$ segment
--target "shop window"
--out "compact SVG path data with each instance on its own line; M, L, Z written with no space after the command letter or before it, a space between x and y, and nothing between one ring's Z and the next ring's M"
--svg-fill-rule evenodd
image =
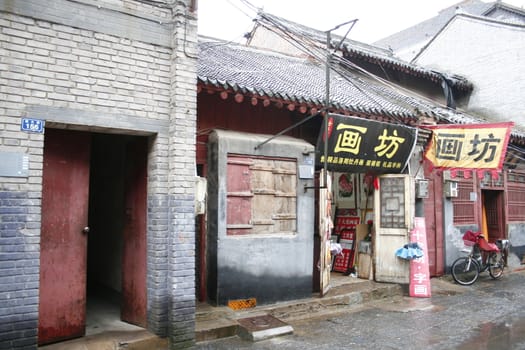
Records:
M286 159L235 155L228 155L227 200L227 235L296 233L297 164L295 160Z

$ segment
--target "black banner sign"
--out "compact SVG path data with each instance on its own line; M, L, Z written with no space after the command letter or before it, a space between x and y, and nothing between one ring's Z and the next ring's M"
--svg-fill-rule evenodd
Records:
M371 120L334 114L328 114L328 148L326 162L329 171L361 173L371 172L376 174L393 173L399 173L403 171L415 146L417 138L417 129L410 127ZM316 149L316 164L324 167L325 159L324 155L325 149L325 126L323 122Z

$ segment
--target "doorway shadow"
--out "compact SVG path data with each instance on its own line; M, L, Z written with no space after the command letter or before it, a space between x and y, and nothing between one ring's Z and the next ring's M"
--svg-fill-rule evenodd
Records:
M86 328L86 336L107 332L118 331L127 331L144 330L142 328L120 320L120 294L106 287L98 286L89 291L87 299Z

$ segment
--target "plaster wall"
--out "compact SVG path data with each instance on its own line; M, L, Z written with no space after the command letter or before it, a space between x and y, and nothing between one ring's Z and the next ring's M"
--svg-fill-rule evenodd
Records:
M293 233L282 233L230 236L226 234L226 219L227 167L226 162L228 153L290 158L297 158L297 165L301 165L305 152L313 152L313 146L301 140L281 136L256 149L257 145L266 140L271 136L216 130L209 137L208 208L208 296L218 304L225 304L230 300L256 298L258 304L308 297L312 292L312 273L314 242L314 189L304 190L304 185L313 186L313 180L297 179L297 231Z
M474 84L474 89L466 108L469 113L481 115L489 120L513 121L521 127L525 126L525 106L522 102L522 92L525 88L525 69L522 63L524 57L525 45L523 38L525 31L525 25L504 24L500 22L470 17L462 15L454 18L422 51L414 60L416 64L433 68L446 72L453 72L465 77Z

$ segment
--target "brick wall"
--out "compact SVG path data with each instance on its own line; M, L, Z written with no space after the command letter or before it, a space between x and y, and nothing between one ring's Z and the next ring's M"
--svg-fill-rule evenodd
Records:
M175 24L172 39L172 47L174 47L174 56L172 61L171 100L179 102L172 105L170 128L170 138L168 151L171 161L168 181L170 185L168 189L169 193L171 224L169 257L168 262L171 267L169 278L168 290L172 292L170 332L171 344L180 344L180 346L192 346L194 339L193 331L195 327L195 230L194 207L194 192L196 144L195 134L196 126L196 83L197 27L196 18L187 22L183 19L190 13L184 6L177 6L173 20Z
M148 165L148 328L159 335L170 335L172 347L182 348L193 344L195 311L193 191L195 152L196 88L196 19L189 6L190 0L171 1L152 6L136 1L95 1L41 0L12 1L0 1L0 132L0 154L8 152L23 153L29 159L27 176L0 176L0 349L32 348L36 346L38 314L40 211L44 135L19 131L22 117L45 119L47 127L70 127L81 130L149 135L151 141Z

